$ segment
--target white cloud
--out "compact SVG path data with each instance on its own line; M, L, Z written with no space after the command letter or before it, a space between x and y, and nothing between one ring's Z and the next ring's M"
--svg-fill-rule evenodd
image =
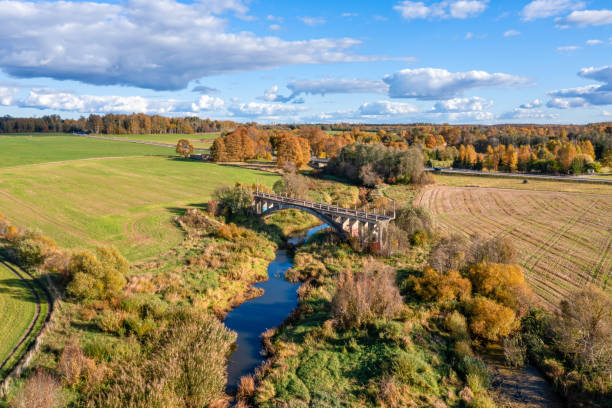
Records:
M213 111L218 110L224 106L224 101L220 98L216 97L212 97L208 95L202 95L196 103L192 103L191 107L193 112L206 111Z
M519 31L512 29L510 30L509 30L504 33L504 37L506 37L517 36L521 34Z
M585 99L581 97L573 97L571 98L565 97L563 98L553 98L547 103L547 107L552 108L561 109L565 109L585 107L588 105Z
M604 10L591 10L575 11L565 18L558 21L564 25L575 25L584 27L587 26L598 26L612 24L612 10L602 9Z
M580 87L557 90L549 93L552 99L547 106L560 109L566 109L578 107L593 106L612 105L612 66L606 66L602 67L590 67L581 69L578 74L581 77L603 83L601 86L596 84Z
M278 24L272 24L268 27L271 31L272 30L276 31L281 30L282 27Z
M214 88L201 85L194 87L191 92L196 92L200 93L204 95L208 95L215 94L219 93L219 90L215 88Z
M370 93L385 94L388 90L388 86L383 81L377 80L360 79L338 78L325 78L327 79L309 80L296 80L288 83L287 87L292 93L288 96L278 95L278 87L275 86L267 91L263 98L268 101L287 102L292 101L297 102L296 98L302 94L319 95L323 96L327 94L343 94Z
M565 12L573 10L579 10L585 7L585 3L583 1L569 0L535 0L525 6L522 11L523 20L529 21L541 18L556 16Z
M602 113L603 116L612 116L612 112L606 111L607 110L603 110Z
M346 18L357 17L358 15L358 13L348 12L344 12L346 13L342 13L341 16Z
M298 19L302 21L305 24L312 27L315 26L324 24L327 21L323 18L319 17L309 17L306 16L302 17L298 17Z
M558 119L559 115L541 110L525 109L520 107L512 110L512 111L504 113L499 116L500 119L529 120L540 119Z
M484 122L491 122L495 117L494 113L489 112L475 111L473 112L469 112L451 113L445 114L446 120L456 123L469 122L473 121Z
M473 38L474 34L471 32L467 32L465 36L466 41L467 40Z
M202 111L218 110L224 105L224 101L220 98L203 95L195 102L191 103L172 99L165 100L146 98L139 96L113 96L79 95L71 92L49 89L37 88L30 90L28 97L24 100L15 102L22 107L68 111L84 113L142 113L153 114L196 113Z
M228 20L218 14L230 12L243 15L248 10L240 0L212 0L184 3L177 0L127 0L123 2L103 2L0 0L0 67L4 72L17 77L49 77L62 80L69 79L97 85L121 84L161 90L183 89L191 81L202 77L231 72L273 68L286 65L370 60L369 58L352 55L347 50L360 42L350 38L289 41L276 37L261 37L249 32L232 32Z
M514 86L527 84L530 80L522 77L501 73L490 73L483 71L470 71L453 73L443 69L429 68L420 68L416 69L406 69L384 77L383 81L389 85L389 95L394 98L414 98L423 100L442 99L450 99L462 94L466 90L485 87L502 86Z
M283 117L295 115L308 109L305 107L290 105L254 102L250 102L248 103L243 103L231 106L227 109L235 116L240 117L250 118L254 117L261 118L265 120L272 120Z
M14 97L19 91L17 88L7 87L0 87L0 105L7 106L13 105Z
M580 46L559 46L561 47L557 47L557 51L561 53L570 53L577 50L581 48Z
M603 44L603 41L599 40L587 40L585 45L592 46Z
M477 112L481 112L493 106L493 102L489 100L479 97L472 97L468 98L455 98L444 101L436 102L432 110L433 112L444 113L456 113Z
M488 0L457 0L453 1L443 1L427 5L421 1L401 1L393 7L405 19L448 18L452 18L463 19L476 16L482 13L487 7Z
M406 103L383 100L380 101L363 103L358 109L358 114L366 117L389 116L403 116L420 112L417 108L410 104Z
M538 107L542 106L543 102L538 99L536 99L531 102L523 104L518 107L521 109L534 109Z

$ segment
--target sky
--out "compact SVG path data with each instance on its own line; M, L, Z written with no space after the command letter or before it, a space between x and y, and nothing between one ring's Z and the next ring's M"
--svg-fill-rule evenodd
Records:
M55 114L70 118L107 113L141 113L266 123L410 123L417 122L463 124L528 123L588 123L612 120L612 0L508 0L356 1L204 0L46 1L0 0L0 116L28 117Z

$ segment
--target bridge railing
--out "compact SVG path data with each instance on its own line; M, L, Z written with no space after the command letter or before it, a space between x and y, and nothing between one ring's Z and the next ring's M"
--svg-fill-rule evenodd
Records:
M395 216L391 216L365 212L355 209L351 209L338 206L333 206L326 204L319 203L273 194L261 192L258 191L253 193L255 197L262 198L282 203L297 205L308 208L321 210L339 215L348 215L375 221L386 221L393 220Z

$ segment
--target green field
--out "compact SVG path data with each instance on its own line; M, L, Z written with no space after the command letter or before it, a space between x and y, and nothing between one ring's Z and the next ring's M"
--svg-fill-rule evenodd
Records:
M17 225L41 229L44 234L56 240L60 245L73 248L112 244L131 260L139 260L163 253L183 240L181 232L173 223L172 218L186 206L205 203L217 187L239 181L253 183L256 179L271 186L278 176L241 168L163 157L130 157L93 160L76 160L44 163L0 169L0 211ZM88 144L90 139L75 139L74 144ZM129 145L116 142L109 142L124 147Z
M19 271L20 278L4 264L0 264L0 365L15 349L15 351L0 369L0 379L4 378L27 349L41 328L46 318L49 308L48 301L43 290L23 272ZM16 347L32 323L34 323L31 332L17 348ZM40 301L40 312L36 315L36 303ZM32 291L33 289L38 296L38 300ZM36 316L36 322L32 321Z
M7 167L41 163L107 157L143 156L148 155L170 155L175 154L173 149L165 147L137 144L95 139L69 135L43 135L39 134L34 136L28 135L10 136L0 135L0 167Z
M212 133L192 134L158 134L136 135L99 135L101 136L105 136L130 140L146 141L150 142L165 143L175 145L181 139L188 139L195 148L209 148L214 140L215 139L220 136L220 132L210 132Z

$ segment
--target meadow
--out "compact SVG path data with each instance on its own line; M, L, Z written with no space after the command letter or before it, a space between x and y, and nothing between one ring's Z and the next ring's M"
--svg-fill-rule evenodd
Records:
M207 201L218 186L238 182L252 183L256 181L272 185L278 176L242 168L178 159L166 156L173 152L169 148L67 136L47 136L35 137L19 136L0 138L0 178L0 211L15 224L39 229L62 246L74 248L113 244L132 261L141 260L165 252L182 241L183 235L171 219L186 206L198 205Z
M215 139L220 136L220 132L210 132L212 133L190 134L149 134L141 135L143 134L133 135L134 134L126 135L99 135L105 137L122 138L128 140L134 140L151 142L164 143L175 145L181 139L186 139L190 141L195 148L210 148L214 140Z
M466 236L481 235L486 237L505 236L510 238L519 251L521 264L525 270L527 279L541 300L551 307L555 307L572 292L592 281L612 294L612 288L608 282L612 265L612 186L549 181L531 181L524 185L521 180L485 177L454 176L436 176L437 184L421 191L414 200L414 204L427 207L436 215L440 228L445 234L458 233Z
M0 263L0 380L10 371L19 358L26 350L37 334L46 318L49 308L45 294L39 286L25 274L10 264ZM8 267L9 265L18 272L19 277Z

